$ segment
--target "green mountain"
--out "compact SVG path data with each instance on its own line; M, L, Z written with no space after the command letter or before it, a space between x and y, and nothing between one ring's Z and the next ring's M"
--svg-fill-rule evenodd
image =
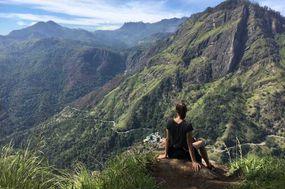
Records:
M112 31L112 35L106 39L98 34L79 29L70 29L59 25L51 20L47 22L40 22L24 29L13 31L8 36L0 36L0 104L2 108L0 115L0 136L1 140L6 137L33 127L61 110L66 106L79 98L89 94L102 91L101 87L109 81L113 81L120 77L114 77L123 73L126 68L126 59L128 55L127 45L122 40L118 40L114 38L117 31ZM154 24L134 23L131 25L147 25L146 29L140 28L144 35L137 35L132 41L140 40L147 41L141 46L146 46L161 37L161 33L170 32L174 32L183 19L169 19ZM123 34L132 34L133 27L122 26ZM159 37L153 38L157 31Z
M103 85L101 92L93 91L75 101L73 105L82 109L77 109L71 106L67 106L59 113L51 117L46 121L31 129L16 133L11 137L1 140L5 143L12 138L17 141L23 141L31 137L31 146L39 148L47 155L52 162L61 167L69 166L79 160L85 163L91 168L98 166L113 154L132 145L151 133L159 130L162 134L166 119L173 115L173 105L178 100L183 100L187 103L189 108L188 117L192 122L195 129L195 136L207 139L213 149L223 151L223 143L230 147L235 145L238 140L243 145L245 153L249 150L277 155L284 155L284 148L285 100L285 76L285 18L278 13L245 0L228 0L213 8L209 8L203 12L193 15L183 23L175 33L148 46L137 47L129 51L127 58L125 75L118 77ZM226 158L220 154L218 158L222 160ZM213 150L212 154L216 155L217 151Z
M75 39L79 39L82 41L92 41L93 39L93 35L89 32L84 30L78 29L71 29L63 27L56 23L52 21L47 21L49 22L39 22L33 25L23 29L11 31L7 37L18 40L22 40L33 39L38 38L36 39L49 38L54 37L54 38Z
M33 25L23 29L13 31L8 34L5 39L20 41L24 40L52 38L82 41L98 47L106 47L114 49L124 49L138 45L148 43L152 43L168 34L174 33L177 29L181 23L182 23L187 19L184 17L180 18L165 19L155 23L131 22L126 23L120 28L116 30L98 30L94 32L90 32L82 29L71 29L60 25L52 21L44 22L39 22ZM1 35L0 38L1 41Z
M98 48L79 42L50 38L45 39L15 42L1 49L0 58L0 90L1 103L4 113L0 116L1 129L0 136L6 136L18 130L23 130L41 122L61 110L64 106L89 92L98 88L118 74L125 70L125 57L120 53Z
M127 46L128 47L133 47L141 44L148 43L152 43L156 41L165 37L165 35L174 33L177 29L177 28L188 18L185 17L181 18L164 19L158 22L154 23L133 22L129 22L125 23L122 27L116 30L106 31L107 30L96 31L94 32L95 36L97 36L101 39L108 41L108 40L112 42L117 41L121 42Z

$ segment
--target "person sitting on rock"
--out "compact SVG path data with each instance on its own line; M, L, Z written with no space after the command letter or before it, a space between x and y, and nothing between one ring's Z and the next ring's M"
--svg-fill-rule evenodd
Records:
M185 120L187 109L185 103L181 102L176 105L176 117L168 120L166 130L165 153L160 155L158 158L161 159L165 158L178 159L182 159L192 161L193 170L198 171L202 166L202 158L204 159L207 168L212 169L215 167L209 162L208 154L205 148L205 142L202 140L196 140L192 134L193 128L191 123Z

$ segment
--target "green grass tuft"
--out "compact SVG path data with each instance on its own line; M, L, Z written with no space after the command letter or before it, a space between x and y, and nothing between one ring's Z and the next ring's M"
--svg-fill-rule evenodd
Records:
M85 165L78 163L74 171L68 170L58 170L48 165L48 163L35 152L30 152L28 149L24 151L16 151L9 146L8 146L1 149L0 164L0 188L15 189L112 189L153 189L157 188L154 178L149 173L148 169L154 160L154 156L152 154L140 153L136 151L129 151L116 156L108 162L104 170L102 171L92 172L87 169Z
M248 155L246 158L237 160L230 165L230 171L233 172L236 170L241 170L244 175L245 180L239 188L254 189L271 189L284 188L285 182L285 159L272 157L260 157L253 155Z
M127 152L117 156L109 162L106 168L99 177L101 182L99 188L108 189L110 188L115 189L153 189L157 188L154 178L150 175L148 171L148 167L152 162L154 160L153 155L149 154L141 154L137 152Z
M65 185L66 177L58 171L46 163L43 158L39 158L36 154L28 151L29 150L21 151L14 151L11 146L7 146L2 148L1 152L0 161L0 188L19 189L30 189L61 188Z

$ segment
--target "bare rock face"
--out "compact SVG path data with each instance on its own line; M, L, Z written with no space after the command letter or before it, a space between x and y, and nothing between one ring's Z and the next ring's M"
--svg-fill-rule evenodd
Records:
M171 189L208 189L206 188L213 189L220 189L225 188L239 184L239 179L227 176L226 175L227 171L228 171L226 167L222 165L215 164L215 170L211 172L208 168L203 168L196 173L192 168L191 162L186 162L182 160L172 159L164 159L159 161L158 161L154 169L154 175L157 180L158 184L162 186L162 188Z

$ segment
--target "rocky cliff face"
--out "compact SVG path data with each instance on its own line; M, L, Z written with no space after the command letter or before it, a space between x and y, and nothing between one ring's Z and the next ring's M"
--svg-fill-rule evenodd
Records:
M166 40L162 41L157 45L144 51L140 49L130 56L130 63L139 62L138 68L144 65L164 63L174 63L183 64L189 67L195 58L200 58L207 59L207 63L202 71L208 72L208 76L203 82L205 82L222 77L229 73L239 70L247 69L251 65L265 59L279 62L280 60L277 44L274 38L277 34L284 32L284 18L278 13L271 10L264 9L257 5L244 1L228 1L214 8L211 8L202 13L194 15L187 21L183 25L175 34ZM256 50L261 52L255 55ZM258 49L260 47L263 49Z

